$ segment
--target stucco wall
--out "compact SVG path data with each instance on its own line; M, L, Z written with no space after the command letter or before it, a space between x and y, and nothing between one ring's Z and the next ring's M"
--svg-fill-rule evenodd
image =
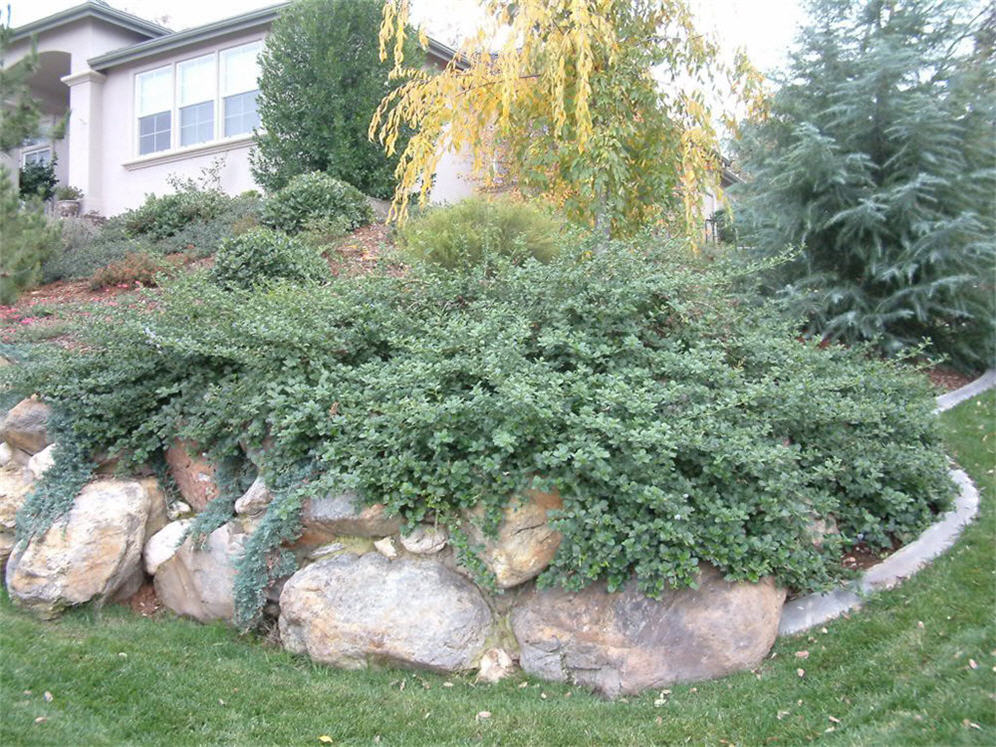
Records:
M142 157L138 156L137 119L135 107L135 75L177 62L262 39L265 35L257 29L253 32L229 35L206 44L187 47L182 52L160 55L107 71L102 93L103 107L103 126L99 141L102 154L100 162L102 192L101 213L113 215L141 204L147 193L165 194L172 191L166 182L169 176L197 178L218 158L224 163L219 173L222 188L233 195L257 187L252 178L249 167L250 135L161 152Z

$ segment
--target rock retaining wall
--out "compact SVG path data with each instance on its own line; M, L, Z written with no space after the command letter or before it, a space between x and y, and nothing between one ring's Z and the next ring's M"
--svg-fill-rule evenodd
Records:
M830 601L818 596L784 603L785 592L768 579L756 584L727 582L715 568L702 567L697 589L669 589L657 601L646 598L631 585L610 594L602 583L578 592L536 589L534 578L551 562L561 538L546 522L547 512L562 505L558 495L531 491L510 501L494 539L478 532L474 511L466 514L464 531L483 548L482 556L504 593L492 594L474 584L470 573L459 565L444 528L425 523L408 532L379 505L366 506L348 492L312 501L304 509L302 535L291 548L302 567L267 593L282 643L289 650L338 667L359 668L382 663L448 672L479 668L479 680L491 682L510 673L516 660L524 671L541 678L576 683L610 696L719 676L759 665L778 634L797 631L861 601L856 590L843 590ZM234 564L271 497L260 479L236 503L236 517L213 532L199 548L184 536L191 520L177 515L201 508L217 493L213 467L194 444L176 442L167 462L187 504L169 505L154 479L97 478L82 490L69 514L42 535L14 544L14 516L36 480L52 462L45 405L32 398L14 407L0 424L0 559L6 563L5 580L13 602L50 618L67 606L126 598L151 576L161 603L172 611L202 621L233 619ZM960 503L956 514L959 529L975 514ZM975 490L964 477L963 498Z

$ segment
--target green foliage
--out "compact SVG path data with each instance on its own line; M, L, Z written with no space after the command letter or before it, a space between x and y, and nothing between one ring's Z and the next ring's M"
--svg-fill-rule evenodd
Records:
M71 421L56 409L48 421L48 430L52 441L57 444L53 452L54 463L39 479L18 511L16 519L16 536L19 541L46 532L55 521L66 514L72 507L75 498L92 476L95 466L84 442L74 433Z
M228 199L224 193L216 190L186 189L159 197L151 193L141 206L123 214L122 218L126 230L133 234L159 240L173 236L184 228L197 221L208 221L216 217L223 209Z
M157 276L169 270L170 266L159 256L146 252L139 251L127 254L121 259L113 262L95 272L90 281L90 288L95 290L123 284L132 285L138 283L145 286L153 286L157 284Z
M57 250L59 243L59 228L45 218L41 205L34 201L22 202L11 182L9 172L0 165L0 239L2 243L0 254L0 304L13 304L21 291L38 283L42 277L42 263Z
M996 211L992 208L996 185L996 53L993 45L996 17L991 10L977 15L970 0L901 0L897 2L819 0L792 56L787 80L773 100L771 119L748 130L741 146L742 166L752 177L740 187L737 214L746 243L769 255L792 245L802 249L798 259L770 281L809 322L811 332L848 342L875 339L889 353L917 344L925 336L932 338L935 351L947 353L964 368L991 366L996 350L993 280L996 275Z
M271 192L282 188L296 175L319 170L356 185L363 192L381 198L390 197L394 187L393 171L398 158L388 156L366 136L369 122L382 96L398 85L387 77L391 66L379 59L377 38L382 6L381 0L299 0L282 11L266 41L262 57L258 106L262 125L253 153L253 174L256 181ZM411 40L405 46L407 57L414 61L425 57Z
M56 188L54 194L57 200L78 200L82 199L84 195L81 189L77 187L68 185L63 185Z
M373 221L373 211L363 194L350 184L323 173L313 172L294 176L285 187L266 199L262 208L261 223L288 233L295 233L314 221L332 221L345 232Z
M29 81L38 67L38 58L36 46L33 41L30 51L15 64L7 65L6 54L12 35L11 27L0 22L0 100L3 104L0 108L0 151L7 151L21 145L23 141L40 133L41 111L37 101L30 95Z
M25 165L19 172L19 191L22 198L27 199L37 198L43 201L47 201L54 195L57 178L55 174L55 164L54 160L47 163L34 163Z
M487 256L502 256L518 262L530 257L546 263L557 255L563 224L547 212L532 204L506 199L492 199L474 196L451 206L432 208L401 226L398 231L398 243L410 257L452 269L480 263Z
M242 236L223 241L217 253L211 275L215 282L228 289L250 289L257 285L281 279L304 285L324 282L332 278L329 266L318 252L308 244L280 232L265 228L251 230Z
M62 240L61 251L54 251L42 265L42 281L48 283L66 279L78 279L91 277L97 272L111 263L118 262L131 253L154 251L153 242L143 237L134 239L125 226L124 218L119 216L109 220L102 226L97 226L84 218L70 218L61 220Z
M875 547L914 535L945 505L952 491L925 378L900 364L867 357L864 350L799 342L791 325L742 308L726 289L737 278L721 267L686 269L665 249L612 245L600 254L583 245L548 264L504 262L449 275L416 268L405 277L374 273L310 287L280 281L254 291L218 287L205 272L176 279L143 312L110 309L106 318L89 320L82 351L47 350L5 375L19 391L36 391L71 416L75 433L87 446L144 460L178 437L213 445L218 457L264 448L259 469L275 497L238 566L239 620L248 625L258 610L263 588L289 559L280 545L296 536L303 499L349 488L412 522L431 518L452 525L463 509L480 505L493 514L524 487L558 488L566 503L553 520L564 540L540 582L577 588L601 577L614 589L634 575L645 592L654 596L667 584L691 584L698 563L711 562L733 580L769 576L798 589L823 588L841 577L839 549L862 540ZM818 549L811 543L811 522L833 516L842 532Z

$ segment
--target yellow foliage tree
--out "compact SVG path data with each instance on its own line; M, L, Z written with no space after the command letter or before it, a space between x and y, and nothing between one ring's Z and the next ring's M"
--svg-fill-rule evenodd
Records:
M403 221L413 192L426 203L442 155L447 151L471 156L474 174L488 185L510 185L561 204L570 218L620 236L649 223L667 222L691 236L700 230L703 193L709 188L718 193L720 168L713 99L721 98L736 105L737 112L727 112L727 121L760 111L760 78L741 53L732 65L723 64L717 45L696 31L686 0L485 0L491 23L472 36L442 72L404 66L403 44L409 15L408 0L387 0L379 38L383 59L393 56L393 74L404 83L383 99L370 124L370 134L393 155L400 134L414 131L398 162L392 217Z

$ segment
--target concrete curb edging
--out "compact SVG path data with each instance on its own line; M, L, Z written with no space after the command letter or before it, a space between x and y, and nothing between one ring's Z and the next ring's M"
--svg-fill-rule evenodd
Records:
M782 636L795 634L838 617L846 612L861 608L864 598L873 593L892 588L913 575L953 545L963 529L975 518L979 510L979 496L977 488L964 471L953 469L949 472L960 491L952 509L946 512L914 541L869 569L848 587L825 593L817 593L786 602L783 608L778 634ZM996 369L991 369L966 386L937 398L937 412L942 412L996 385Z
M991 388L996 385L996 368L987 370L981 377L954 391L947 393L936 398L937 406L935 412L940 413L952 408L964 401Z

